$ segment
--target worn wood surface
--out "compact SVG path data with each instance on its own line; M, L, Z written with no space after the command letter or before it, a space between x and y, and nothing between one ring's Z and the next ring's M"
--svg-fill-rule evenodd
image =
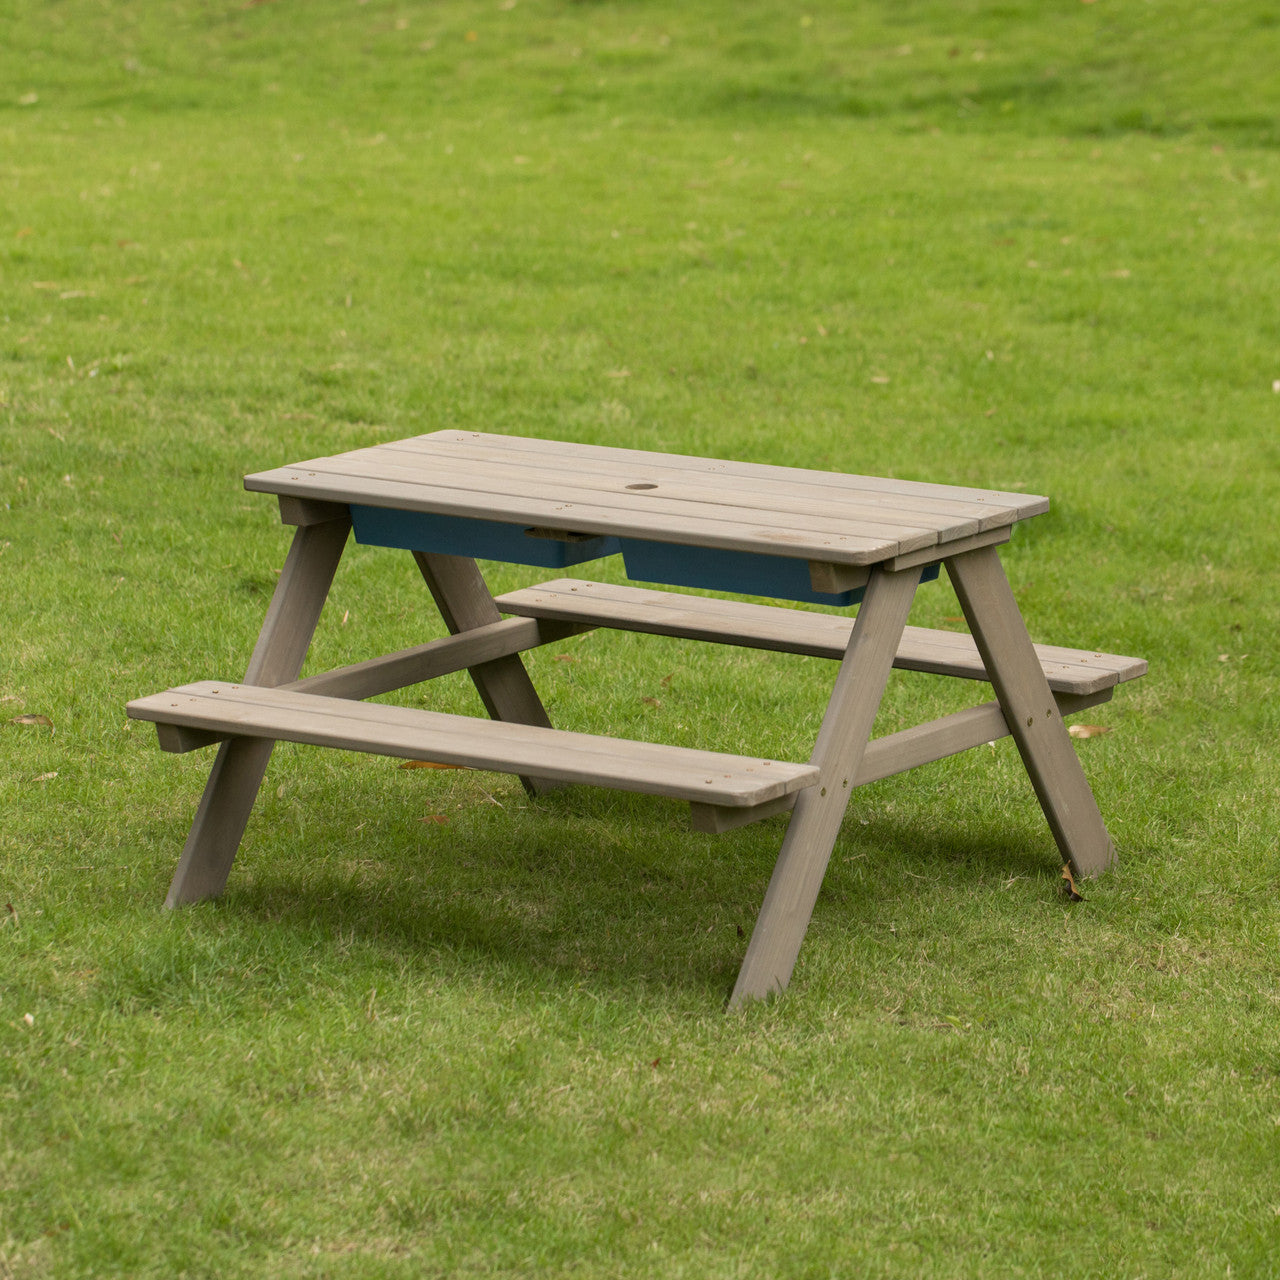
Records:
M525 616L583 622L605 627L835 659L842 659L854 623L845 615L814 613L795 609L575 579L559 579L499 596L496 603L503 612ZM1145 674L1148 665L1144 659L1051 645L1037 645L1034 650L1052 689L1062 693L1090 694ZM907 626L893 664L898 668L978 680L987 679L986 669L974 639L966 633Z
M351 502L594 534L796 557L825 563L869 565L1009 524L1048 508L1042 497L801 470L474 433L442 432L257 473L246 478L247 488L316 501Z
M456 634L494 625L501 620L501 615L474 559L415 551L412 555L450 632ZM467 669L488 713L494 719L550 728L550 720L518 654L514 653L482 662ZM523 774L520 780L531 796L546 793L556 785L551 779Z
M945 562L1003 712L1060 851L1077 875L1097 875L1114 862L1114 848L1054 700L995 549L984 548Z
M272 742L260 739L234 738L221 744L165 901L169 908L221 894L226 882L271 755ZM265 686L284 684L298 676L351 528L344 511L341 519L298 527L246 672L246 681Z
M855 622L810 762L822 770L822 785L805 789L798 799L730 1001L731 1005L784 990L788 984L865 751L919 579L919 568L894 574L875 570Z
M556 781L588 784L728 806L755 805L817 782L820 772L815 766L556 730L544 727L329 697L295 691L205 680L128 703L128 714L133 718L215 732L299 742L404 758L425 759L479 769L518 774L532 771Z

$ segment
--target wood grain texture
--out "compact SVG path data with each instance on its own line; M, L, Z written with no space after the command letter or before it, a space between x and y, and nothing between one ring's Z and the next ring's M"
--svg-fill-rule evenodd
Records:
M796 557L823 563L868 565L1008 525L1048 508L1044 497L760 465L467 432L441 432L257 473L245 478L248 489L322 502L347 502L594 534Z
M822 771L822 785L806 789L798 799L730 1001L731 1007L787 988L865 751L920 575L919 568L896 573L874 571L849 639L811 761Z
M412 555L450 632L454 635L500 623L501 615L474 559L415 551ZM549 728L551 722L519 656L513 653L476 664L467 670L489 715L494 719ZM520 776L522 784L532 797L553 790L556 783L550 779L529 774Z
M223 891L271 754L272 743L261 739L233 738L221 744L164 904L170 908L215 896ZM292 681L300 670L351 529L346 518L298 527L246 672L246 680L266 687Z
M983 548L945 562L1006 719L1059 849L1077 875L1093 876L1114 864L1114 848L1049 687L995 549Z
M845 616L574 579L559 579L499 596L496 604L503 612L525 616L583 622L605 627L841 660L854 624ZM1050 645L1037 645L1034 650L1051 687L1059 693L1091 694L1145 674L1148 665L1144 659ZM986 668L973 637L962 632L906 627L893 663L897 668L978 680L987 680Z
M207 681L184 686L130 702L127 713L133 718L244 737L285 740L410 759L426 759L478 769L517 774L533 770L558 782L581 783L735 807L758 804L817 782L820 775L816 766L556 730L545 727L341 699L286 689Z

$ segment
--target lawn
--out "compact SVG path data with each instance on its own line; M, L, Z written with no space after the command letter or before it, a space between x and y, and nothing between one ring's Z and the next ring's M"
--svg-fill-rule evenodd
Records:
M1203 1277L1280 1275L1280 857L1276 850L1280 508L1280 17L1262 0L691 4L529 0L0 3L0 1277L847 1276ZM1009 741L871 786L854 796L789 993L733 1015L723 1009L774 862L784 819L707 837L673 803L579 788L531 802L513 779L281 746L223 899L170 914L160 909L210 758L165 755L123 704L175 682L241 674L288 542L272 501L241 490L243 473L430 430L464 427L1049 493L1053 511L1019 529L1003 557L1034 638L1148 657L1151 674L1087 716L1110 731L1076 744L1119 851L1118 868L1064 900L1055 848ZM826 663L599 632L538 652L528 663L556 724L805 759L834 670ZM353 547L342 567L308 669L413 644L443 631L410 559ZM967 691L909 673L894 676L878 732L964 704ZM401 695L403 701L479 713L463 676ZM922 587L912 621L946 627L960 609L943 583ZM537 581L541 571L492 565L495 590Z

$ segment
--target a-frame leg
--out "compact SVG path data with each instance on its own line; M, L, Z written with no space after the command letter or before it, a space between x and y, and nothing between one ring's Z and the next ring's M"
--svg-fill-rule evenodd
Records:
M224 888L274 745L270 739L231 738L221 744L165 902L170 908L219 895ZM298 527L244 678L244 683L272 687L294 680L299 673L348 536L350 523L344 514L340 519Z
M413 556L450 632L454 634L499 621L502 616L473 558L416 551ZM513 654L468 669L490 718L551 728L551 722L519 656ZM556 788L560 784L544 779L521 777L521 781L530 795L541 794Z
M730 1007L786 989L807 928L894 660L920 576L919 567L894 573L873 569L810 761L821 768L822 784L800 791L730 1002Z
M987 547L944 561L1008 725L1061 853L1076 875L1093 876L1107 869L1114 861L1114 848L1045 677L995 548Z

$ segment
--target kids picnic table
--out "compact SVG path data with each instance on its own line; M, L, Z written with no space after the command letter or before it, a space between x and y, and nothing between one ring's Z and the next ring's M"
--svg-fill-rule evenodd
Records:
M717 833L790 810L785 837L730 1003L786 988L853 788L1012 734L1061 854L1079 876L1098 874L1113 862L1113 847L1062 718L1109 699L1116 684L1146 673L1143 659L1032 644L997 553L1016 522L1046 512L1049 500L1040 496L455 430L393 442L249 475L245 488L275 495L294 539L243 680L187 684L129 703L128 715L156 723L162 748L178 752L221 744L166 901L170 907L217 895L223 890L276 739L518 774L531 792L576 782L666 796L690 803L694 828ZM599 626L835 659L840 665L810 760L794 763L553 729L519 653ZM297 679L351 530L358 542L410 551L451 634L423 645ZM995 700L872 740L873 722L893 667L991 682ZM851 616L563 577L494 598L476 565L477 557L558 569L619 552L632 580L859 609ZM371 703L366 699L462 669L469 671L491 719ZM917 585L941 566L950 577L972 634L906 626Z

